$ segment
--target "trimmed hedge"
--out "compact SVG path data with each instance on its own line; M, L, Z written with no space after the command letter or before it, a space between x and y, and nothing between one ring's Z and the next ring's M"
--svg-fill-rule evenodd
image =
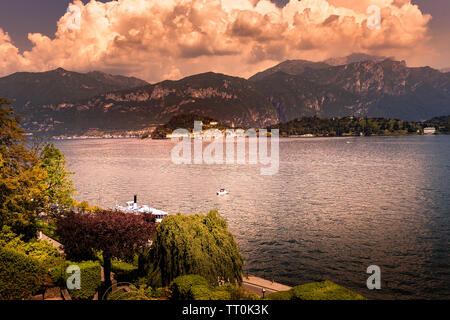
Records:
M44 282L46 271L44 267L35 259L17 250L10 248L0 247L0 299L5 300L17 300L29 298L40 289Z
M329 281L324 281L322 282L315 282L297 286L292 288L291 290L272 293L266 296L264 300L365 300L364 297L348 289L338 285Z
M114 274L115 274L115 279L119 282L125 282L134 283L138 278L138 267L135 266L131 264L121 261L117 260L113 260L111 265L111 269Z
M63 288L67 287L66 286L66 281L67 277L66 273L66 269L69 264L66 260L65 264L59 264L50 268L49 273L49 275L54 285Z
M98 261L72 262L66 261L66 264L57 266L50 270L50 276L53 280L54 284L62 288L67 288L67 280L70 275L66 272L68 265L77 265L80 269L81 275L81 279L80 290L74 289L69 291L72 298L75 299L84 300L92 298L98 290L101 284L101 266Z
M101 285L101 267L99 262L87 261L86 262L74 263L72 264L80 266L81 276L81 289L79 290L74 289L69 291L72 298L77 299L91 299L95 294L98 290ZM66 274L66 279L70 276Z
M365 300L364 297L348 289L333 283L329 281L324 281L322 282L318 282L301 285L295 287L290 290L292 293L292 299L295 300Z
M208 284L207 280L203 277L198 275L188 275L184 276L181 276L174 279L171 284L169 288L171 292L171 299L176 300L195 300L194 292L191 290L195 287L195 294L199 294L200 290L199 286L206 288L208 288Z

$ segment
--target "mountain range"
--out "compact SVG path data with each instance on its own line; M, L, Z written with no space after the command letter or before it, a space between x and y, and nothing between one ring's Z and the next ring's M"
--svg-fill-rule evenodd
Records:
M165 123L174 115L192 113L217 119L226 125L240 127L264 127L302 117L316 115L320 117L353 116L383 117L417 121L450 114L450 74L429 67L411 68L403 61L396 61L390 58L354 54L347 57L331 59L321 62L313 62L302 60L289 60L246 79L211 72L190 76L177 81L163 81L152 85L140 79L121 76L114 76L99 72L79 73L59 69L41 73L16 73L0 79L0 96L12 100L17 113L23 114L23 126L30 132L47 135L66 135L83 134L93 129L101 132L127 130L140 130Z

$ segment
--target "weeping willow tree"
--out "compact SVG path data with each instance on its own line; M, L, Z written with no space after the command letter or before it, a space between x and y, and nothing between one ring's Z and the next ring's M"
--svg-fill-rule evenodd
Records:
M163 286L169 285L172 280L179 276L193 274L203 275L213 287L221 281L241 283L244 261L233 235L228 231L226 222L217 211L212 211L205 215L195 215L187 216L183 215L169 216L157 227L157 235L147 258L142 258L147 264L146 272L160 277L160 281Z

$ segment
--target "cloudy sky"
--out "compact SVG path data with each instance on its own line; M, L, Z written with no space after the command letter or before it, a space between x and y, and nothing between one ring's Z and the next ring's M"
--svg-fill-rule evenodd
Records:
M132 75L154 82L164 79L176 79L196 73L211 71L246 77L286 59L304 59L316 61L357 52L395 57L406 60L410 66L430 65L437 68L450 67L450 0L300 0L161 0L75 1L57 0L16 0L0 2L0 77L18 71L44 71L60 67L81 72L96 70L117 74ZM374 4L380 9L381 23L380 28L367 28L374 18L374 12L367 13L367 9ZM78 6L81 17L79 25L73 18L77 10L72 8L72 13L66 11L70 4Z

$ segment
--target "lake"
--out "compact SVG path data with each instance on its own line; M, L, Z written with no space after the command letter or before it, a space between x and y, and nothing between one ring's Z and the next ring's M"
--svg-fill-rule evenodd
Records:
M54 142L66 155L69 169L75 172L73 179L78 192L77 199L105 207L114 207L117 200L120 204L133 199L134 194L138 194L138 202L172 213L204 213L216 208L228 222L246 260L246 272L292 286L313 281L329 280L349 288L369 298L406 299L414 298L435 299L450 299L450 136L404 136L398 137L307 138L280 139L280 163L278 175L260 176L260 165L174 165L169 154L176 143L169 141L128 139L118 140L65 140ZM382 289L371 291L366 288L366 268L377 264L381 269ZM224 186L231 194L217 197L216 191Z

